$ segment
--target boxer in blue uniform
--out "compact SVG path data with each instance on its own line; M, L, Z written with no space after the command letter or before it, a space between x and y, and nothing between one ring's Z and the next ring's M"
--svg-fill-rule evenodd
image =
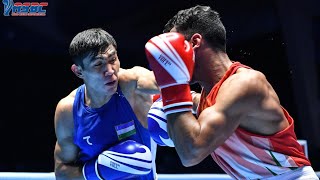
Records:
M156 179L155 159L156 145L152 139L147 129L147 114L152 103L152 94L160 93L153 72L145 68L137 66L130 69L124 69L120 68L120 62L116 52L117 44L113 37L105 31L99 28L93 28L78 33L73 39L69 47L69 51L74 63L71 68L75 75L83 80L84 84L80 86L65 97L60 100L56 107L55 116L55 131L57 140L54 153L55 165L55 175L57 180L68 179L130 179L149 180Z

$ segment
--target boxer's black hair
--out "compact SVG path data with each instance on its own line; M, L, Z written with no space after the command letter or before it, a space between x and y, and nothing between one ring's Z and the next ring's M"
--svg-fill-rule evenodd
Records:
M91 56L95 56L99 53L105 50L109 45L113 45L116 49L117 48L117 44L113 36L104 30L100 28L93 28L91 29L85 30L77 34L73 39L70 44L69 49L69 53L74 63L83 67L83 58L89 55Z
M168 21L164 28L164 33L169 31L174 28L180 33L184 35L187 40L190 40L193 34L198 33L202 35L202 36L214 49L226 52L226 31L224 26L220 18L219 13L211 9L211 7L207 6L195 5L197 6L192 7L188 9L181 10L172 18Z

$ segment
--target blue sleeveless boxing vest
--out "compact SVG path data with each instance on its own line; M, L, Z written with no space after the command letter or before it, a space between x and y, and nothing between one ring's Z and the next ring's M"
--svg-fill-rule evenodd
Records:
M81 162L85 162L93 158L97 158L100 153L112 146L126 140L130 139L145 145L150 148L151 152L153 152L153 156L155 156L155 145L152 145L148 130L144 128L138 120L131 107L118 85L117 91L106 104L99 108L91 108L85 105L85 84L79 86L77 90L73 106L74 130L74 142L80 149L79 159ZM145 180L154 179L155 167L154 164L153 169L148 175L136 179Z

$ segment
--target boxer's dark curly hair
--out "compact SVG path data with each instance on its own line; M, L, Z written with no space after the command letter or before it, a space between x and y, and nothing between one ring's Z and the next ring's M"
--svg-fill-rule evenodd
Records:
M188 9L181 10L171 19L167 23L164 28L164 33L169 32L172 28L176 28L177 32L183 34L188 41L191 37L195 32L201 34L204 39L215 49L221 51L226 52L226 31L224 26L220 19L219 13L211 9L211 7L207 6L195 5L197 6L192 7Z

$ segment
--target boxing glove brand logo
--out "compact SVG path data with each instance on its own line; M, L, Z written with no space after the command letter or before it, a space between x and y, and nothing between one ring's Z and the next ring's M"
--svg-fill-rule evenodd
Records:
M82 138L84 139L82 140L86 140L87 144L91 146L92 145L94 145L88 140L92 137L88 136L86 136Z
M166 59L161 53L158 59L161 61L159 62L162 62L165 66L169 65L170 67L171 63L171 62Z
M47 6L48 6L48 2L39 2L41 3L35 2L15 2L14 4L13 0L2 0L2 2L4 6L4 10L3 15L6 16L46 16L46 10L43 8ZM11 15L10 13L11 11Z
M110 167L113 167L114 169L118 169L120 166L121 165L113 161L110 161Z

